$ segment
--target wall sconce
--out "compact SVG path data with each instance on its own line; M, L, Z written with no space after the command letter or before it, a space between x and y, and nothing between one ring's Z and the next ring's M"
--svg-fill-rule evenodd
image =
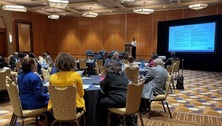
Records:
M12 43L13 41L12 35L10 33L9 38L9 43Z

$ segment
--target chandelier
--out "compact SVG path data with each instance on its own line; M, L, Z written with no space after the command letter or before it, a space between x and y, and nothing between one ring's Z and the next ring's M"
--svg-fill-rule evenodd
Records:
M203 4L201 4L200 2L199 4L195 4L189 5L190 10L191 9L198 10L206 8L208 5L206 4L201 3Z
M64 9L68 6L69 2L68 0L47 0L48 3L50 7L59 8Z
M52 14L47 17L50 19L59 19L59 15L55 14Z
M137 1L138 0L118 0L122 3L133 3Z
M2 8L3 10L10 11L25 12L27 12L27 11L26 7L19 5L4 5Z
M82 14L83 17L87 17L94 18L98 16L98 13L93 12L89 12L91 11L91 7L90 6L90 11Z
M134 13L141 14L150 14L154 12L154 9L149 9L145 8L145 1L144 3L144 8L136 9L133 10Z

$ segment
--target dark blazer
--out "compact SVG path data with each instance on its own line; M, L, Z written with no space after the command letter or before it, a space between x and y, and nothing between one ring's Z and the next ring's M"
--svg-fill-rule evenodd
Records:
M103 81L100 82L100 85L101 89L106 97L108 97L117 103L124 104L126 103L126 96L127 86L129 82L125 74L126 73L121 72L121 74L112 73L108 73L105 77Z
M165 63L165 67L166 69L167 65L172 65L172 61L176 60L174 61L179 60L181 59L177 57L171 57L169 58L168 59Z

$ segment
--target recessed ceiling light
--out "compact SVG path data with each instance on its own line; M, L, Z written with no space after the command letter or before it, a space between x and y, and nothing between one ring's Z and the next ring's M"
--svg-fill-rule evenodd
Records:
M93 4L96 6L97 6L97 4Z

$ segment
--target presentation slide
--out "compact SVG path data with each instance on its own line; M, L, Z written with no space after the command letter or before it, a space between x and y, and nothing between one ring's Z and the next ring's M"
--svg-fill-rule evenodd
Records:
M192 24L188 25L172 26L169 27L169 36L168 51L170 52L174 51L175 52L214 52L215 50L215 38L216 22L208 22L210 23Z

